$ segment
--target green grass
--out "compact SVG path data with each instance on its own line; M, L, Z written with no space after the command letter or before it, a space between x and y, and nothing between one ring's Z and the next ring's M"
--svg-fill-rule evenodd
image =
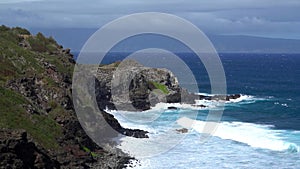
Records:
M73 65L68 62L68 57L61 55L56 56L49 54L59 50L58 45L53 38L46 38L40 33L35 36L27 36L26 40L31 45L32 49L23 48L18 44L25 39L20 37L20 34L25 35L30 35L30 32L25 29L19 28L9 28L4 26L0 26L0 108L0 128L21 129L25 129L33 139L47 149L58 149L59 147L57 139L63 135L61 126L54 120L57 116L68 117L69 115L63 107L58 104L56 100L49 101L52 110L48 115L44 114L31 114L26 110L25 106L31 104L25 97L12 90L5 87L8 81L14 79L18 79L24 77L34 77L42 78L46 85L44 85L45 90L59 90L59 85L51 77L46 75L42 59L43 60L52 64L56 67L58 72L67 74L71 77L73 70ZM43 112L37 109L36 109L38 112Z
M45 52L52 53L57 50L58 45L54 39L50 37L51 38L46 38L43 34L39 32L36 36L32 36L27 39L33 51L41 52L41 53Z
M13 31L3 31L1 32L0 33L0 75L4 80L8 80L14 78L21 77L19 76L24 76L24 73L29 74L38 74L43 72L43 66L39 64L40 63L36 60L41 57L40 55L36 53L23 48L19 46L18 45L19 41L18 39L18 35ZM22 30L17 29L17 30L22 31Z
M30 35L30 32L27 30L23 28L19 27L16 27L11 29L14 33L19 34L26 35Z
M86 152L90 154L91 154L91 156L95 158L100 156L99 155L99 154L96 153L91 151L90 149L84 146L82 146L82 149Z
M46 61L56 66L57 70L58 71L62 73L70 74L70 72L73 72L74 67L75 66L71 64L65 65L64 64L64 63L68 63L67 59L69 58L65 57L53 56L47 55L45 54L46 58L45 56L45 61Z
M20 95L11 90L0 87L0 108L1 106L0 115L0 128L21 129L25 129L29 134L31 136L37 141L44 147L48 149L57 149L59 146L56 139L62 135L62 130L60 126L52 119L45 115L30 114L26 112L22 105L30 104L29 102Z
M54 87L58 87L58 84L51 78L46 76L45 78L44 76L44 80L43 78L44 82L46 82L47 87L49 88Z
M52 109L49 113L49 117L52 119L54 119L58 117L64 118L70 116L68 112L60 105L59 105L55 102L54 101L50 101L50 105Z
M160 90L161 91L165 94L169 94L169 90L168 90L166 85L156 82L152 81L151 82L155 87L155 88Z

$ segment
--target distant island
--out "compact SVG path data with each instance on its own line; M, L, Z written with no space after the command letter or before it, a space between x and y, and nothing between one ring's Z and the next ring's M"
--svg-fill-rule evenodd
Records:
M272 38L255 36L237 35L227 35L207 33L208 37L216 49L218 53L264 53L268 54L277 53L299 53L300 40L296 39ZM87 40L98 28L50 28L46 29L42 29L43 33L47 35L51 35L55 37L58 41L70 47L75 51L79 51ZM143 35L143 38L133 38L133 40L120 47L114 52L126 52L121 50L123 49L130 50L146 48L147 47L157 47L156 41L158 40L162 41L163 39L165 43L161 43L159 47L162 48L167 47L171 44L176 47L169 49L178 53L182 52L186 52L186 50L176 43L174 41L160 37L158 38L154 36L147 35ZM42 30L39 28L33 28L32 32L38 32ZM147 43L144 42L145 37L147 39ZM71 41L69 39L75 39Z

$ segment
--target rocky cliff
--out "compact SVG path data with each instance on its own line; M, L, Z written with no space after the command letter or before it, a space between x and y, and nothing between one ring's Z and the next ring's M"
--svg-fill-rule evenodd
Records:
M98 68L96 82L95 81L96 98L98 105L102 110L109 109L113 109L131 111L142 111L147 110L154 106L159 102L170 103L185 103L193 105L195 104L195 100L204 100L227 101L234 99L240 98L241 94L219 95L201 95L190 93L185 89L180 86L177 79L171 71L163 68L154 68L146 67L133 60L124 60L121 62L116 62L108 65L104 65ZM203 105L194 105L198 107L207 107Z
M190 93L185 89L180 86L177 79L171 71L163 68L154 68L146 67L133 60L125 60L123 61L110 64L99 67L95 84L96 88L96 94L98 106L102 109L114 109L132 111L142 111L147 110L154 106L159 102L170 103L185 103L194 105L196 100L213 100L220 101L218 100L228 101L231 99L236 99L240 97L240 94L226 95L199 95ZM201 107L206 107L203 105L197 105Z
M96 93L98 105L102 109L113 109L133 111L141 111L151 109L149 108L160 102L171 103L180 103L178 102L194 104L194 100L198 98L198 96L189 93L184 89L179 86L178 81L171 71L163 68L154 68L146 67L133 60L124 60L124 61L102 66L98 68L96 83Z
M69 48L65 49L52 38L46 38L43 34L31 35L29 31L21 28L9 28L4 26L0 26L0 128L0 168L91 168L95 167L100 168L122 168L128 161L131 157L110 152L101 148L92 141L85 133L77 119L73 106L71 85L73 69L75 62ZM135 137L147 137L144 131L123 128L113 116L103 111L102 112L105 119L116 131Z

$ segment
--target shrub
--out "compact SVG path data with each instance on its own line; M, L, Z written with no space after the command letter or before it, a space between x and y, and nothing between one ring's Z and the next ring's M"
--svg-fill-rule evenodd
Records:
M0 28L1 33L3 31L9 31L10 29L11 28L4 26L6 25L1 25Z
M30 35L30 32L27 30L23 28L19 27L14 27L16 28L12 28L12 31L17 34L28 35Z

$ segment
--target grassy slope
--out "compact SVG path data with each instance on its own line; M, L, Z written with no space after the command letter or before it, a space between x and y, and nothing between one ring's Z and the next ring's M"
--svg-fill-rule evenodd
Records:
M11 90L0 87L0 104L1 108L0 117L0 128L24 129L38 142L46 148L58 148L58 145L55 139L60 136L61 132L60 126L52 119L45 115L28 114L22 106L23 105L28 103L24 97L18 94Z
M46 148L52 149L59 148L56 139L62 135L62 128L57 124L53 118L58 114L62 114L64 110L54 102L49 103L54 110L48 115L31 114L25 111L24 105L30 104L23 96L5 87L8 81L16 78L36 76L44 78L48 88L54 88L59 86L51 78L43 75L44 69L43 65L40 64L39 60L42 59L56 66L59 72L70 73L74 67L66 67L63 63L66 58L55 56L49 56L50 50L54 50L57 46L56 42L51 39L43 38L45 39L38 39L38 36L32 37L34 36L29 37L29 41L32 46L39 46L35 49L33 48L29 50L19 46L20 39L19 38L19 34L29 34L28 31L18 28L10 29L0 25L0 108L0 128L24 129L37 141Z

